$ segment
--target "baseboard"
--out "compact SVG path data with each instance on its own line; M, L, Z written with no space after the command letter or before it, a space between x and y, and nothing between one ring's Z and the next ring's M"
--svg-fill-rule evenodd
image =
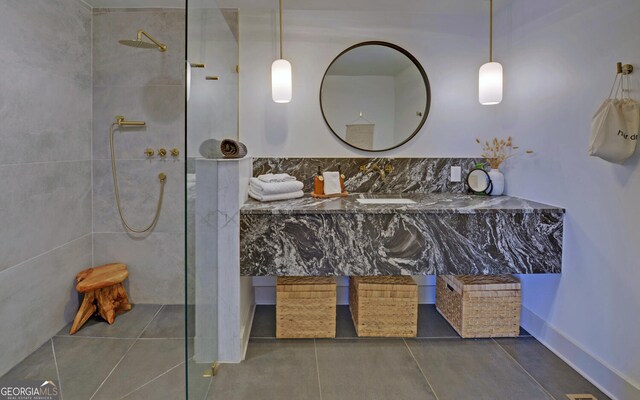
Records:
M535 313L525 307L522 307L521 316L521 325L539 341L608 396L615 400L640 399L640 385L634 384L631 380L599 358L593 355L547 323Z

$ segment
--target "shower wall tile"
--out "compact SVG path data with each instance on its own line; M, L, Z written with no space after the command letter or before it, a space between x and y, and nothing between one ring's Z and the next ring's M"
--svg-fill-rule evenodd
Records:
M28 66L22 66L0 61L0 88L0 120L4 126L0 130L0 164L29 162L66 161L75 160L91 160L91 110L92 89L90 81L72 79Z
M184 233L153 233L147 236L134 238L126 233L94 233L94 262L98 265L116 262L121 262L127 264L129 272L129 277L125 284L132 303L136 304L184 304L184 284L185 280L184 265Z
M130 275L128 285L133 303L184 303L185 256L184 229L185 224L184 167L184 134L185 116L184 101L185 11L174 9L93 9L93 16L93 231L94 261L96 265L117 261L129 264ZM109 127L117 115L122 115L131 120L144 120L147 127L117 129L114 136L117 159L119 185L123 211L129 223L136 227L146 226L153 220L160 189L158 174L162 172L167 175L164 200L158 224L149 235L130 234L125 231L117 211L113 185L109 146ZM159 41L167 44L168 51L127 47L117 42L123 39L135 39L138 29L143 29ZM157 156L148 161L143 151L148 147L153 149L177 147L181 153L180 160L175 160L169 155L164 161Z
M104 10L94 13L93 26L94 86L141 86L164 85L182 85L184 81L185 39L185 11L175 9L124 12L119 10L110 13ZM117 41L125 39L130 40L135 39L138 29L143 29L161 43L165 43L169 47L165 53L154 49L143 49L124 46Z
M86 161L67 162L16 164L0 166L0 175L3 187L10 190L0 190L0 265L0 270L4 270L28 259L42 254L91 232L91 161Z
M0 376L4 375L8 370L27 356L73 319L78 307L78 298L74 286L76 273L91 265L91 235L87 234L80 238L23 263L0 272L0 316L2 320L0 327Z
M117 165L119 189L123 212L129 224L137 228L148 225L152 220L155 213L160 191L160 185L158 174L163 171L167 176L164 194L164 199L158 223L153 232L184 232L184 162L169 160L118 160ZM95 233L108 232L125 232L117 210L110 160L94 160L93 185L94 196L93 209L93 229Z
M20 68L31 68L90 84L91 80L91 11L75 0L2 0L0 4L0 23L1 31L0 52L4 61Z
M156 150L161 147L169 149L176 147L184 155L184 128L185 124L184 99L184 86L97 86L94 90L94 116L93 123L94 127L93 154L94 159L110 159L109 136L109 127L114 121L116 115L122 115L131 120L142 120L147 122L147 126L143 128L119 128L114 131L114 140L117 159L145 159L144 150L149 147Z
M91 151L92 129L92 13L90 7L78 0L2 0L0 4L0 120L3 124L0 133L0 255L0 375L38 347L72 319L77 307L77 297L73 289L75 273L91 264Z

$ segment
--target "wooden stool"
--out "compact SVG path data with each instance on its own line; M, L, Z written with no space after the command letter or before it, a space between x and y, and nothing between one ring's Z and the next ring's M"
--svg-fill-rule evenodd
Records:
M110 324L114 324L115 316L131 309L126 291L122 283L128 276L127 265L119 263L115 263L93 268L89 268L78 273L76 277L77 284L76 289L79 293L84 293L84 298L75 318L70 331L71 335L75 334L86 322L93 314L98 314Z

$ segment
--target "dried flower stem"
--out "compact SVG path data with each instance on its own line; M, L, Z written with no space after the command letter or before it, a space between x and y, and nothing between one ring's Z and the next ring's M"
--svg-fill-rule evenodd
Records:
M518 149L519 147L513 145L513 141L510 135L507 139L503 139L493 138L493 140L482 143L479 139L476 138L476 142L482 145L482 151L481 157L485 158L492 169L498 169L506 160L522 153L513 153L513 151ZM524 154L532 154L533 150L526 150Z

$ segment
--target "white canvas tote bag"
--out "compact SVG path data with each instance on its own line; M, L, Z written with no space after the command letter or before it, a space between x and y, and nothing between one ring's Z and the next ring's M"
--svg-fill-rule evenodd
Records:
M610 162L621 164L634 154L640 129L640 108L637 101L630 98L611 98L611 95L601 106L595 114L592 121L589 148L589 155L596 156ZM622 78L620 84L618 89L622 88Z

